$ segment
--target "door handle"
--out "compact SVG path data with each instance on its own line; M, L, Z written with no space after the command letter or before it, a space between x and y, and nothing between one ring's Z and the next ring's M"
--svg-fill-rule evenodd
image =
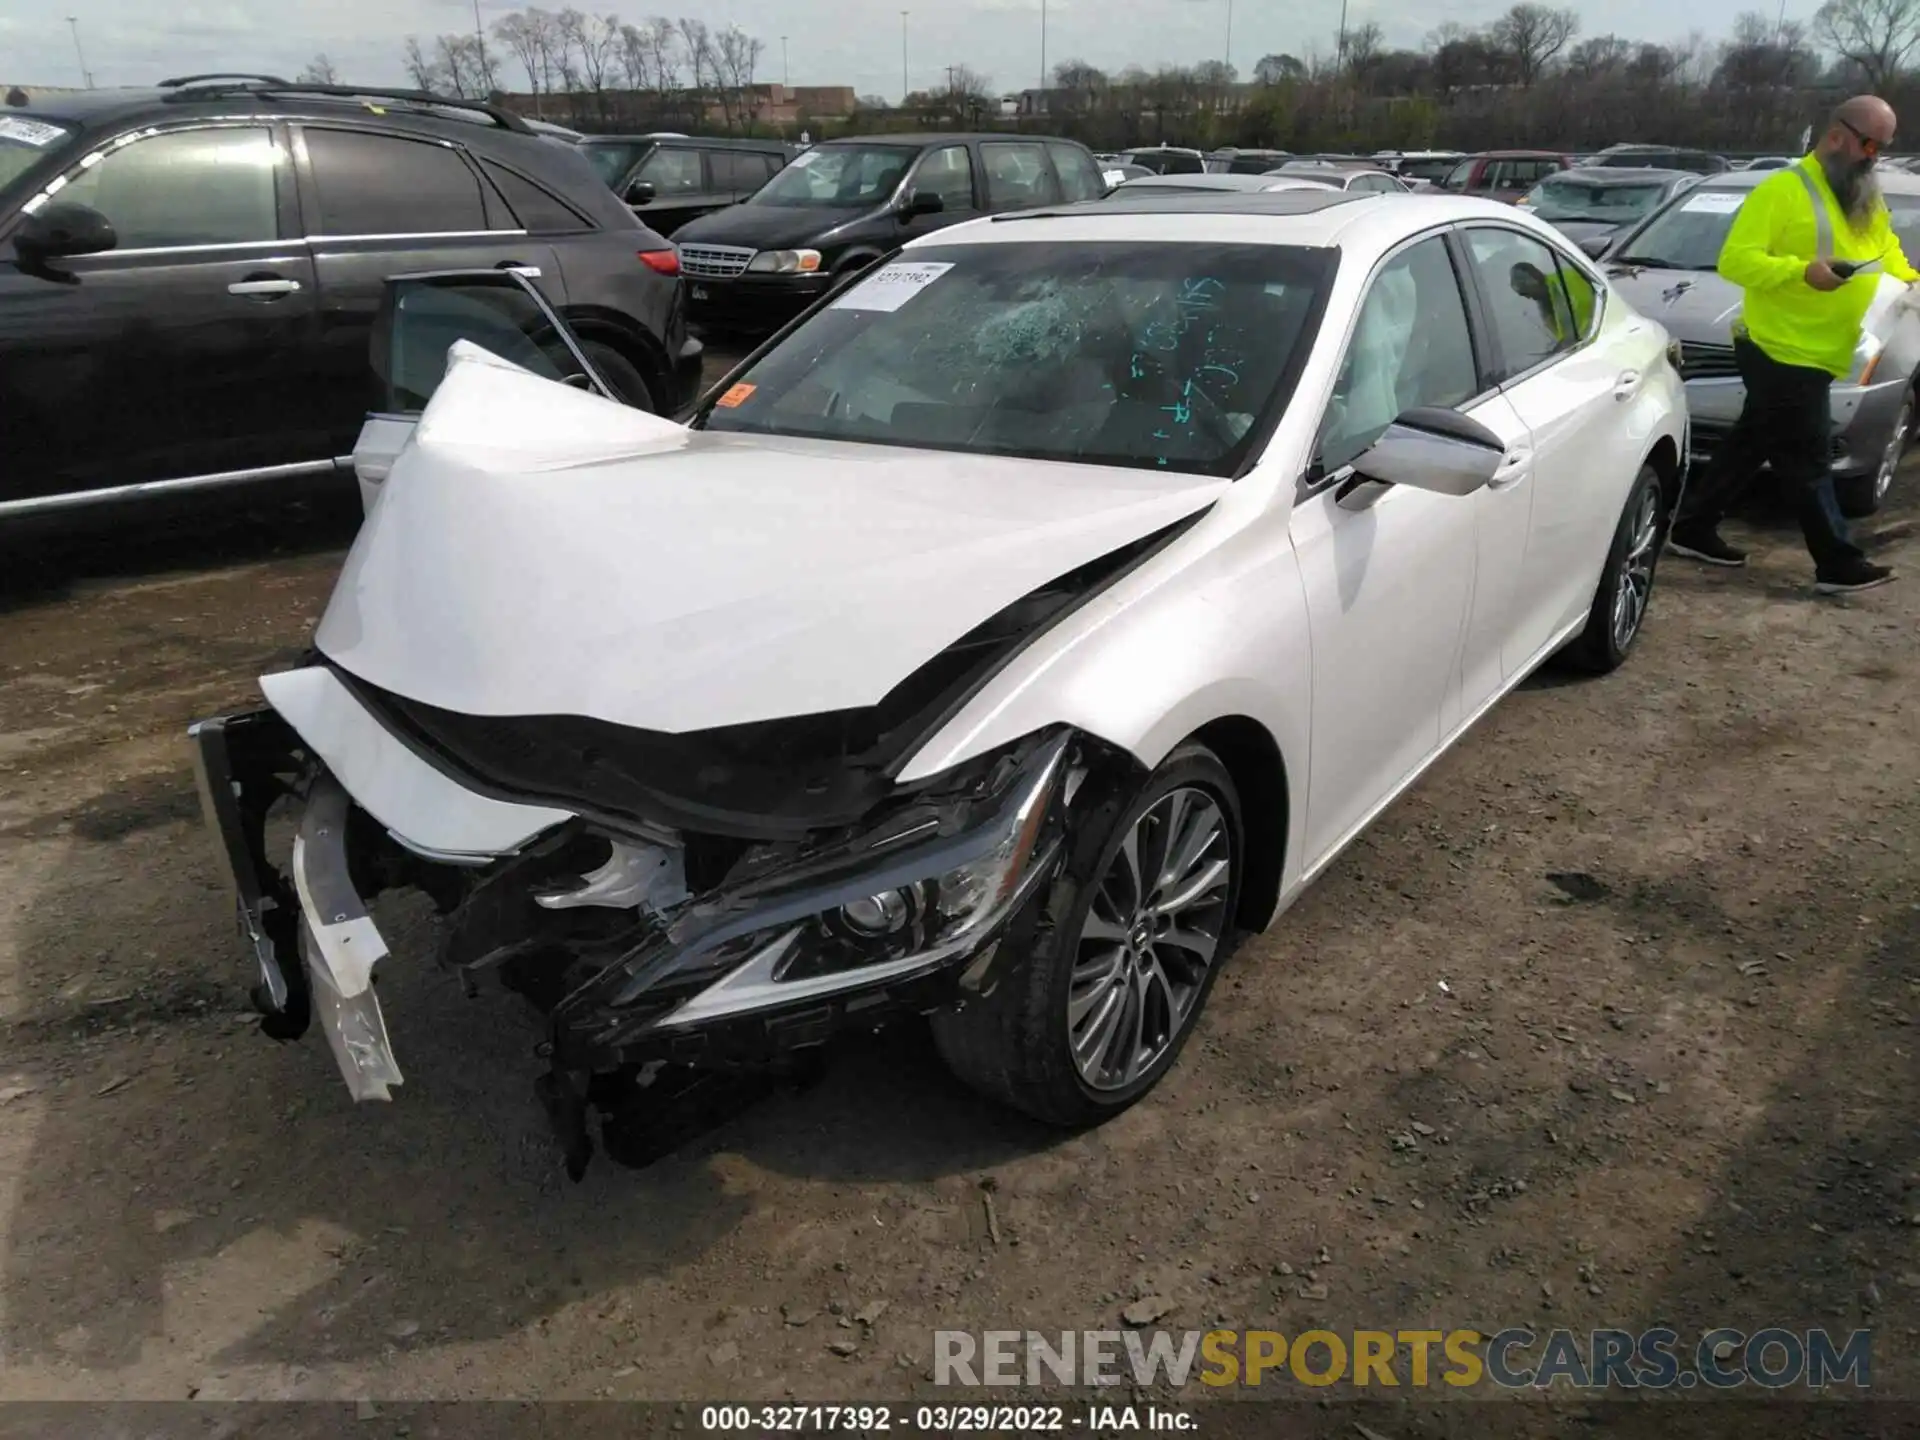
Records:
M1616 400L1624 401L1636 394L1642 380L1641 371L1630 369L1621 372L1616 379L1613 393Z
M269 299L296 293L303 289L300 281L282 278L257 278L231 283L227 288L229 294L243 297Z
M517 261L510 260L499 262L494 268L530 279L541 278L541 269L537 266L528 265Z
M1530 475L1533 457L1531 449L1518 445L1508 451L1488 483L1488 488L1498 490L1511 488L1520 484Z

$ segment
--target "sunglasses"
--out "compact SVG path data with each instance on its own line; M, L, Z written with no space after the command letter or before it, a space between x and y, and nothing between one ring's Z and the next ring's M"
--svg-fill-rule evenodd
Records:
M1870 158L1877 158L1881 151L1882 142L1866 134L1848 121L1841 119L1839 123L1854 135L1859 142L1863 153Z

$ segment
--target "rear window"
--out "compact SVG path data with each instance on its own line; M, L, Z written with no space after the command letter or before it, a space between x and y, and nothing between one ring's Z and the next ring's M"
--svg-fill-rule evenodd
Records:
M68 124L23 114L0 114L0 192L4 192L30 168L46 156L60 152L71 144L76 128Z
M499 191L522 228L532 233L541 234L575 232L592 228L589 222L541 186L515 172L482 157L481 163L488 177Z
M653 142L635 142L631 143L590 143L579 146L581 153L585 155L602 181L611 188L617 186L643 155L653 147Z
M917 249L859 281L773 348L703 417L706 428L1216 474L1232 474L1251 446L1261 419L1285 405L1315 331L1335 251L1294 247L1199 243L964 244Z

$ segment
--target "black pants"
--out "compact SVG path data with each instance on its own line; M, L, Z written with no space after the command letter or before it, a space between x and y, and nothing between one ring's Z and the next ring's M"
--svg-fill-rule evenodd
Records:
M1864 559L1864 552L1851 542L1830 482L1831 374L1826 370L1778 363L1748 339L1735 340L1735 359L1745 385L1745 402L1738 420L1702 474L1689 487L1674 528L1682 532L1691 527L1716 525L1766 461L1795 502L1806 545L1820 574Z

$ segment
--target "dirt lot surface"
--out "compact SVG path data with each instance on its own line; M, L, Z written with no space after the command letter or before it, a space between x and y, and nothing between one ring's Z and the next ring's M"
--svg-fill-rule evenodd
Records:
M303 647L333 579L350 523L282 521L183 544L126 543L64 587L6 601L0 635L0 1398L924 1397L936 1328L1107 1328L1142 1296L1165 1302L1167 1327L1375 1328L1873 1326L1875 1390L1913 1395L1920 1298L1920 1170L1913 1106L1919 1015L1920 556L1910 503L1898 503L1865 533L1913 578L1850 602L1815 601L1796 532L1749 527L1756 563L1740 573L1664 561L1649 630L1628 668L1605 681L1533 680L1501 705L1363 838L1272 932L1244 944L1176 1072L1149 1100L1098 1132L1063 1137L997 1111L949 1081L912 1029L846 1049L815 1088L772 1100L648 1170L597 1162L578 1186L567 1181L534 1096L533 1022L502 998L470 1001L429 965L425 905L381 903L394 954L382 995L407 1081L390 1107L352 1105L319 1036L278 1046L243 1013L247 969L193 799L183 729L192 718L256 701L253 680Z

